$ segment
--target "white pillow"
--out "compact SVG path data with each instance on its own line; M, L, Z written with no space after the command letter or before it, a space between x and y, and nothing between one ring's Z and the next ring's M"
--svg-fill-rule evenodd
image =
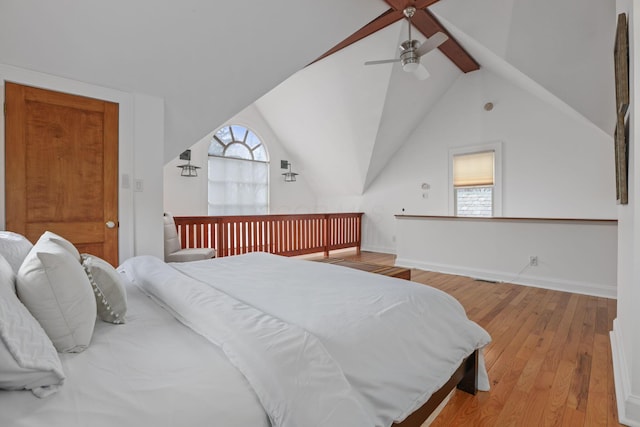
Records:
M46 231L41 235L40 239L44 239L53 241L61 246L74 256L75 259L81 262L80 254L76 247L69 241L63 237L50 231Z
M15 275L9 263L0 255L0 389L15 390L31 390L37 397L45 397L57 391L62 385L65 378L58 355L52 343L38 322L20 301L15 293Z
M25 237L16 233L8 231L0 231L0 255L3 256L10 265L15 273L17 273L24 259L34 245Z
M50 240L46 232L36 243L25 259L17 274L17 293L19 298L41 325L59 352L80 352L87 348L92 336L96 318L96 303L90 283L79 261L66 249L57 242Z
M120 275L112 265L98 257L94 255L86 254L81 254L82 264L93 288L97 306L97 314L100 319L104 321L116 324L125 323L125 318L127 307L126 289L121 279Z

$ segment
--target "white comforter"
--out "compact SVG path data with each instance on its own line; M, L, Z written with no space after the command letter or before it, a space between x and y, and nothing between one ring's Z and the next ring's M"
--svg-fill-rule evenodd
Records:
M490 342L490 337L483 329L468 319L461 305L448 294L424 285L322 263L281 257L263 253L250 254L196 262L169 265L151 257L137 257L125 262L121 268L131 279L176 315L178 319L220 347L253 387L274 426L388 426L402 420L425 402L433 392L444 384L467 355ZM480 389L489 389L485 371L481 362L479 383Z
M230 362L221 350L186 328L169 313L154 302L136 286L127 283L127 322L119 325L98 321L89 348L83 352L59 354L67 380L57 393L42 399L36 397L29 391L12 391L0 390L0 427L181 427L234 426L271 427L260 402L244 377Z

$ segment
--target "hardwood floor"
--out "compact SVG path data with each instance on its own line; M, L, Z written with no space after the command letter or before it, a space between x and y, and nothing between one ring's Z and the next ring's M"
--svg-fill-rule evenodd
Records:
M469 317L487 330L493 338L484 353L491 385L490 392L480 392L475 396L457 391L433 423L433 427L442 426L618 426L609 335L616 312L616 300L503 283L488 283L464 277L412 269L412 280L438 288L456 297L465 308ZM331 255L346 259L389 265L394 265L395 255L351 251Z

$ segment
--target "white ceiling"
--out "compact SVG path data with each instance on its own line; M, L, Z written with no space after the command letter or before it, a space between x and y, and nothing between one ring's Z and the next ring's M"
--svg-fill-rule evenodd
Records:
M308 63L389 8L382 0L314 0L282 1L213 2L209 0L156 1L94 0L0 0L0 62L103 86L161 97L166 101L165 156L166 162L254 102L317 194L362 194L423 118L462 73L437 50L421 58L432 76L421 82L396 65L363 66L364 61L396 57L398 44L406 38L406 23L397 23L305 69ZM612 51L615 27L615 2L590 0L442 0L430 9L483 67L489 67L529 91L594 125L594 130L612 134L614 115Z
M0 0L0 62L7 64L130 92L144 93L165 99L166 119L165 160L169 160L232 116L350 34L355 29L379 15L386 7L371 0L299 0L295 2L280 0L211 1L201 0L162 1L154 0Z
M613 49L616 23L615 2L596 0L488 0L473 2L457 0L447 0L435 4L431 10L457 28L487 48L500 58L554 94L610 135L614 126L614 105ZM485 25L479 25L478 21L484 21Z

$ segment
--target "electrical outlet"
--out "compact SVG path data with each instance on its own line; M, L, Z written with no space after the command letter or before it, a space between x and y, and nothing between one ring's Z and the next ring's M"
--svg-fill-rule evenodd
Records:
M535 267L538 266L538 257L536 256L530 256L529 259L529 266Z

